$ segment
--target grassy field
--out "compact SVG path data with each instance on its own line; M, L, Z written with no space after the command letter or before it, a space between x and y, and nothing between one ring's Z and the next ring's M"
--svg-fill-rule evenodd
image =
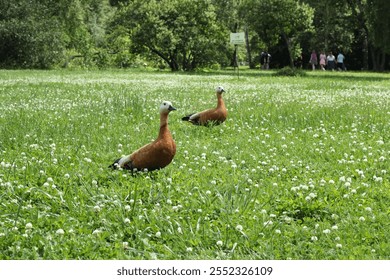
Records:
M271 72L241 71L239 78L231 72L192 74L109 70L103 71L0 71L0 259L390 259L390 79L389 74L322 72L309 73L304 77L276 77ZM170 100L178 110L170 114L169 126L177 145L177 153L172 164L160 171L133 176L125 171L112 171L106 167L121 155L127 154L157 137L159 122L158 107L162 100ZM219 85L225 87L224 99L229 111L228 120L223 124L213 128L198 127L182 122L181 116L216 105L214 88Z

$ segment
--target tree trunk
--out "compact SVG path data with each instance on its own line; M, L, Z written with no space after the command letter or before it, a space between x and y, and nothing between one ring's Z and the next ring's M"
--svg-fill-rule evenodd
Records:
M247 57L250 68L253 69L255 68L255 63L252 63L251 48L250 50L249 37L248 30L249 29L245 28L245 40L247 53Z
M386 59L386 55L384 51L380 49L373 47L371 47L371 56L373 67L373 71L382 72L384 71Z
M284 32L282 35L282 36L286 44L288 50L289 56L290 67L293 68L294 68L294 60L292 55L291 46L291 41Z
M369 54L368 50L369 46L368 39L368 35L367 31L365 35L364 33L363 50L363 70L368 70L369 66L367 65L369 65L368 60L369 62Z

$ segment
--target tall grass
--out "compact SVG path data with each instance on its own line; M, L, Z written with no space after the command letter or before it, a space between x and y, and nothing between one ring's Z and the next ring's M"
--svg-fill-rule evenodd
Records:
M229 71L193 74L106 70L102 71L0 71L0 259L388 259L390 255L389 212L389 167L390 83L388 74L337 72L329 73L311 72L302 77L278 77L269 72L240 71L240 77ZM170 100L178 110L170 114L169 126L177 145L177 153L172 164L160 171L133 176L125 171L112 171L106 167L120 155L127 154L157 137L159 121L158 107L161 100ZM224 97L229 113L227 121L222 125L210 128L192 126L179 120L186 114L215 106L214 88L221 84L227 92Z

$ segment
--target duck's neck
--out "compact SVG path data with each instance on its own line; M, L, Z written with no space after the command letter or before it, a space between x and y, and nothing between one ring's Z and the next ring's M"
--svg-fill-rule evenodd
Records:
M164 113L160 114L160 123L159 138L163 138L163 137L168 134L169 136L170 134L168 127L168 113Z
M217 94L217 108L221 108L225 106L224 103L223 99L222 98L222 94Z

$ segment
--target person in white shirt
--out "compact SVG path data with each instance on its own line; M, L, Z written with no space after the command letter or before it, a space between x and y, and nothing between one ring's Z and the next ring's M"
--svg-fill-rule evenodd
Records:
M327 57L327 69L334 71L336 65L335 64L335 56L331 53L333 52L330 52Z

